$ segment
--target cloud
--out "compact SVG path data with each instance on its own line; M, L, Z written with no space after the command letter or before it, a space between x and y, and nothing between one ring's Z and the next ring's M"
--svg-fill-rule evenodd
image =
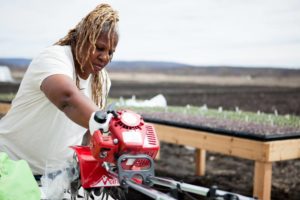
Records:
M193 64L214 65L218 64L231 65L258 65L300 66L300 57L294 52L300 52L300 44L299 40L300 30L300 5L298 0L275 0L271 1L249 0L242 1L236 0L189 0L185 1L175 0L153 1L128 0L124 1L110 0L105 2L110 3L120 13L120 41L114 58L118 60L148 60L171 61ZM14 0L8 1L0 0L0 25L1 29L0 36L0 57L33 57L45 47L51 45L66 34L68 30L76 25L78 21L97 5L100 1L88 0L47 0L43 1L37 0L18 1Z

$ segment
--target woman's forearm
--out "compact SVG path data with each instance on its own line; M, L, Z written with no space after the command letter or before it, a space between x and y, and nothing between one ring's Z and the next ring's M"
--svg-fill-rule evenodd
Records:
M80 93L81 94L73 94L70 96L65 98L61 103L59 109L65 113L68 117L69 118L76 123L88 129L88 125L90 117L92 113L99 109L92 101Z
M58 74L47 77L41 84L41 89L49 100L60 110L66 114L71 120L83 127L88 128L89 119L92 113L99 109L94 102L87 97L81 92L79 90L74 83L72 79L64 75Z

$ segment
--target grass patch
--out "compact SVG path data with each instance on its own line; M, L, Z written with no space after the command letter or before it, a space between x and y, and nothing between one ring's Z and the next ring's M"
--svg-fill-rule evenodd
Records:
M0 101L12 101L16 94L14 93L0 93Z

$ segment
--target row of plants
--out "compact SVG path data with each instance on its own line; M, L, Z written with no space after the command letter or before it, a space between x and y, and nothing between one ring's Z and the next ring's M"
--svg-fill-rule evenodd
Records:
M221 107L217 108L218 109L212 108L208 108L207 105L199 106L201 107L188 105L183 107L184 106L178 106L156 107L150 107L128 106L120 104L118 100L115 99L110 102L116 102L116 105L120 108L127 108L135 111L139 113L168 113L181 114L191 116L206 117L220 119L220 120L224 119L228 120L241 121L249 123L254 122L252 123L266 124L274 126L286 126L291 127L300 128L300 116L290 115L279 115L275 109L274 113L265 113L260 111L254 112L240 110L237 106L234 111L230 110L225 110Z
M10 101L15 97L15 93L0 93L0 102L3 101Z

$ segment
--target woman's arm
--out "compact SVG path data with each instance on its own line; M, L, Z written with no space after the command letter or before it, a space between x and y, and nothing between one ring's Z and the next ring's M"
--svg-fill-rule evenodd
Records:
M60 74L56 74L48 77L44 80L41 85L41 89L45 94L48 99L59 109L67 115L71 120L80 125L86 128L88 128L90 118L91 114L99 109L94 102L87 97L79 91L72 79L65 75Z

